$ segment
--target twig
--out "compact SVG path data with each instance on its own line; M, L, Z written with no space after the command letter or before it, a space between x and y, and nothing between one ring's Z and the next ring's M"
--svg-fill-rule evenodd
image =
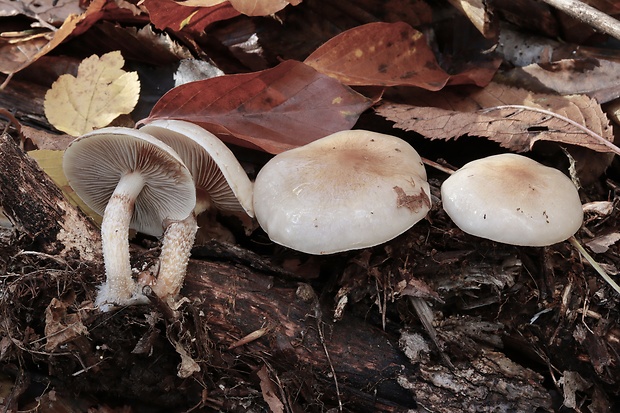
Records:
M270 330L270 328L261 328L252 332L235 342L230 345L226 350L231 350L249 343L258 339L262 337L267 334Z
M433 314L428 304L424 299L417 297L409 296L409 300L428 335L435 346L438 350L442 360L452 371L455 368L451 361L440 345L436 330L433 325Z
M601 32L609 35L617 39L620 39L620 22L617 20L595 8L578 0L543 0L544 2L578 20L591 26Z
M432 167L440 171L452 175L455 171L455 170L443 165L439 163L426 158L422 157L422 162L427 165Z
M620 293L620 287L607 273L594 259L583 247L575 237L573 236L568 240L581 254L590 264L596 271L619 295Z
M548 115L561 120L579 129L596 140L602 145L608 148L612 152L620 156L620 148L593 131L577 122L571 119L552 111L525 105L501 105L483 109L479 112L484 113L491 112L496 110L511 109L516 109L536 112Z
M322 345L328 363L332 374L335 386L336 394L338 402L338 411L343 413L343 405L340 392L338 378L329 353L327 348L323 331L322 318L322 312L320 308L320 305L316 296L314 296L314 314L316 321L317 325L317 329L320 341Z
M36 251L29 251L21 250L11 258L15 259L20 256L35 256L41 258L46 258L66 267L69 270L73 269L71 267L63 258L45 253L40 252Z

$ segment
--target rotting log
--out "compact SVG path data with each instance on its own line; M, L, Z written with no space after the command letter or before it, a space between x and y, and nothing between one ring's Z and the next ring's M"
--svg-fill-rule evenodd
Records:
M22 236L27 237L36 249L48 254L79 258L87 262L93 262L101 259L100 235L95 225L65 199L61 191L54 183L39 167L35 160L25 154L8 134L3 134L0 138L0 204L9 218L13 221Z
M40 169L7 137L1 138L0 177L1 203L23 234L28 248L63 258L72 270L54 274L55 282L49 283L49 269L44 267L30 275L18 298L0 297L0 313L5 318L0 330L0 363L18 378L48 376L44 381L60 395L85 394L101 403L159 407L166 411L185 411L194 407L202 411L247 411L249 406L263 410L279 406L285 411L324 411L333 408L354 412L400 412L419 407L438 412L534 411L550 409L550 398L537 373L512 362L495 347L477 342L475 337L467 337L465 320L457 321L439 336L452 347L472 341L471 349L452 359L453 368L445 366L422 330L411 332L404 325L384 331L349 311L336 323L330 318L333 310L330 300L318 300L314 287L286 277L281 269L268 270L226 261L191 260L182 295L188 298L176 318L168 318L157 305L134 307L103 314L92 308L95 284L102 281L100 256L93 250L100 244L96 229L85 216L73 208ZM18 273L5 275L16 291L25 278ZM11 407L19 407L15 396ZM22 300L21 306L11 301Z

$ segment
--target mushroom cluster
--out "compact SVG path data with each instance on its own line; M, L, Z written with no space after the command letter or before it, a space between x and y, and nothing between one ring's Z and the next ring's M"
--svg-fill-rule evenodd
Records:
M393 136L362 130L341 131L277 155L264 165L253 184L230 149L213 134L192 123L176 120L156 120L138 129L109 127L86 134L74 140L65 151L63 167L70 184L89 207L103 215L102 240L106 281L100 288L96 303L104 312L113 306L144 302L141 287L132 277L128 237L129 228L154 236L163 236L158 272L152 291L172 306L179 295L197 229L196 216L210 209L239 211L253 217L275 243L309 254L329 254L381 244L403 233L425 217L432 206L424 163L418 154L406 141ZM465 232L499 242L524 246L546 246L571 238L582 224L583 214L579 195L571 180L559 171L517 154L502 154L470 162L446 179L441 188L443 208L456 225Z
M88 206L103 216L101 231L106 280L100 288L95 304L104 312L117 305L127 305L145 302L141 287L133 278L131 269L128 237L130 228L152 236L163 236L157 281L153 287L154 292L172 306L181 288L197 228L196 215L211 207L243 210L252 215L251 202L252 184L233 154L218 138L196 125L181 121L167 121L152 124L139 130L128 128L110 127L97 130L75 139L66 149L63 160L64 173L73 189Z

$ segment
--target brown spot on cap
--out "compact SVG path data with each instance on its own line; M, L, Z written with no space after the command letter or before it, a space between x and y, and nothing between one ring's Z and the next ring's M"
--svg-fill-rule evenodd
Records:
M430 208L431 204L428 196L424 190L424 188L420 188L420 193L413 195L407 195L403 189L398 186L394 186L393 189L397 195L397 208L404 207L414 212L418 212L421 208L425 207Z

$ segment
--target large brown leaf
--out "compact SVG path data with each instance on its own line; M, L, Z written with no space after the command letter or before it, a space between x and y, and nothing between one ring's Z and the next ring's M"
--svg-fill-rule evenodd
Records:
M329 75L348 85L372 85L389 86L404 85L421 87L430 90L439 90L446 84L450 76L440 67L432 51L427 45L424 35L407 24L402 22L391 23L375 22L350 29L334 37L314 51L304 62L321 72Z
M305 63L319 71L335 78L348 85L397 86L414 86L433 91L441 89L447 84L473 84L483 86L490 82L502 59L492 59L484 56L483 63L476 61L476 64L466 68L459 73L449 74L439 65L423 34L404 22L387 23L375 22L356 27L339 34L322 45L306 58Z
M144 5L149 13L151 21L157 29L164 30L168 29L178 32L184 29L187 33L202 34L206 27L216 22L229 19L238 16L240 13L236 10L227 2L209 7L185 6L171 0L145 0Z
M302 0L230 0L229 2L232 6L236 10L243 14L250 16L265 16L272 15L281 10L289 4L298 5ZM227 0L179 0L179 4L187 6L206 7L210 7L224 3Z
M227 142L247 147L258 148L271 153L276 153L305 144L334 132L352 128L361 113L372 105L372 101L334 79L317 72L309 66L297 61L286 61L273 68L254 73L229 75L188 83L172 89L159 100L144 123L157 119L179 119L196 123L218 135Z
M417 132L430 139L450 139L465 135L481 136L497 142L503 147L519 152L530 150L534 143L539 140L552 141L581 146L600 152L620 152L618 148L609 142L613 139L612 131L608 119L597 102L589 97L581 95L562 96L538 94L493 83L482 89L469 87L432 93L423 91L407 98L407 104L386 102L377 109L378 114L396 123L394 127Z

